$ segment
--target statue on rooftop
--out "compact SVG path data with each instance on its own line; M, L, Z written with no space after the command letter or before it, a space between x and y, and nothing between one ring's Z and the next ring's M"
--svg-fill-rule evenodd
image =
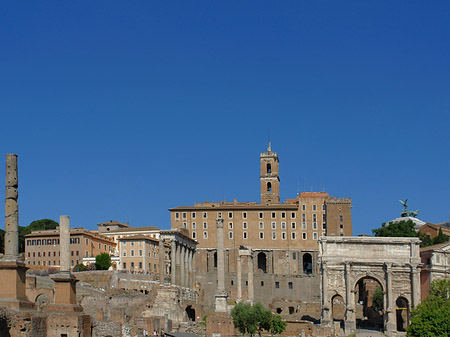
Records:
M400 202L404 207L404 209L402 213L401 212L401 217L415 217L417 216L419 212L418 210L414 211L408 211L407 203L408 199L403 200L405 201L399 200Z

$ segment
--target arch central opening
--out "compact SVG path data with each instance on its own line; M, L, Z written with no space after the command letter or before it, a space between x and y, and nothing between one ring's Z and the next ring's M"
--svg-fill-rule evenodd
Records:
M356 322L357 328L363 328L379 330L383 330L384 322L383 323L384 307L384 297L382 285L375 278L367 277L363 277L357 283L355 289L355 294Z

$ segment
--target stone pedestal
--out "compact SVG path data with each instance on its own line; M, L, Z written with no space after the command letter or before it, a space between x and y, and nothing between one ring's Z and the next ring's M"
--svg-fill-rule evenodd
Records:
M207 317L206 322L206 334L210 336L214 334L220 334L221 337L228 336L233 336L237 335L234 326L232 317L227 313L223 312L219 312L214 314Z
M227 300L228 296L225 290L220 292L217 292L215 296L215 312L222 312L226 313L228 310Z
M26 272L28 269L23 262L17 261L10 261L2 259L0 262L0 278L1 282L0 289L0 306L4 306L13 309L33 309L34 305L30 302L26 296L25 286L26 276Z
M51 276L55 283L55 297L54 304L50 305L48 308L49 311L68 311L81 312L83 308L77 304L76 293L76 284L78 281L74 276L69 273L62 272Z

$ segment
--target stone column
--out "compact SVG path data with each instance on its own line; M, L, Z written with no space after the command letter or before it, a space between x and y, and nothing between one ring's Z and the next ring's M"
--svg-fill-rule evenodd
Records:
M250 253L248 256L248 299L252 304L254 300L254 291L253 278L253 274L254 272L252 251L250 249Z
M180 282L181 278L181 267L180 263L181 257L181 246L177 241L176 260L176 285L179 286L182 284Z
M18 228L19 224L18 213L18 177L17 154L6 154L6 160L5 209L5 233L4 237L5 247L5 255L0 261L0 278L1 282L0 291L0 306L4 306L16 309L28 309L33 308L33 304L27 300L25 287L27 266L26 268L24 261L20 259L19 250L19 243Z
M189 249L188 265L189 275L189 280L188 287L191 288L193 287L193 262L192 264L193 258L193 253L194 253L192 249Z
M186 287L188 287L189 281L189 265L188 261L189 257L189 249L186 245L184 248L184 264L185 278L183 286Z
M242 279L241 262L241 257L238 249L237 264L237 300L239 303L242 299Z
M355 306L355 302L353 297L354 291L351 281L351 265L349 261L345 261L345 273L346 295L346 301L345 324L345 334L347 335L354 334L356 330Z
M220 218L216 220L217 234L217 279L218 277L217 289L215 299L215 306L216 312L227 312L227 294L225 290L225 281L224 258L223 228L224 220Z
M5 201L5 230L6 230L4 238L5 250L5 254L4 259L11 261L19 261L19 251L18 228L19 224L18 201L18 177L17 154L6 154L6 178Z
M186 286L185 285L185 278L186 274L185 265L185 259L186 249L184 245L181 245L180 248L181 249L180 256L180 281L179 285L182 287Z
M322 312L321 323L325 326L331 327L330 306L329 300L328 297L328 293L327 280L328 282L327 268L326 261L322 261L322 273L321 277L322 293Z
M411 290L412 304L412 308L415 308L419 303L420 305L421 297L420 274L419 267L420 269L420 267L416 265L411 265Z
M171 283L172 285L176 285L176 241L172 239L171 242Z
M71 252L70 241L70 221L69 216L63 215L60 218L60 227L59 225L60 233L60 273L70 273L70 256Z
M396 331L396 310L393 291L392 286L392 263L386 263L385 265L386 271L385 269L386 277L386 292L387 296L386 305L386 325L385 329L388 334L392 332Z
M159 273L160 285L164 285L165 281L165 252L164 241L160 236L159 243Z

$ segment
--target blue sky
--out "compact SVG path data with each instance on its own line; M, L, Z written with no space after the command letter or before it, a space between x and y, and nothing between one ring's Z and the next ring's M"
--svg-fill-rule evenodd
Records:
M280 158L281 199L294 198L298 191L328 191L332 196L352 197L354 234L369 233L383 222L398 217L403 207L397 200L408 198L411 209L420 209L419 218L431 222L447 221L450 214L450 1L394 1L176 1L154 2L147 1L43 2L22 1L2 4L0 15L0 154L15 153L19 155L19 190L20 224L25 226L35 219L50 218L57 220L61 214L70 215L72 225L95 229L97 223L112 219L138 226L152 225L168 229L170 222L168 208L197 202L226 200L259 201L259 154L266 149L268 136ZM4 177L5 164L1 164L0 175Z

